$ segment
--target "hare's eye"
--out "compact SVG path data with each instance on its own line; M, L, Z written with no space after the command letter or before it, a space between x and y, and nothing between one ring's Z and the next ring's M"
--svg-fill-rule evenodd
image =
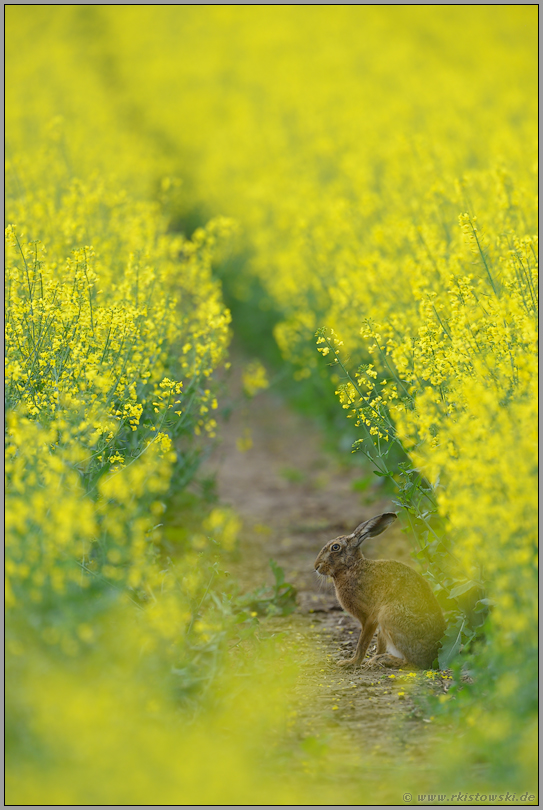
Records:
M331 550L334 551L339 551L340 549L340 545L341 544L335 543L331 546Z

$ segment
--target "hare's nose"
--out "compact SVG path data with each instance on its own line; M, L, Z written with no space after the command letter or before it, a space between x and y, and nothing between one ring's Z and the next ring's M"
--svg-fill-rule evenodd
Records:
M320 573L320 570L321 564L315 566L315 571L318 573Z

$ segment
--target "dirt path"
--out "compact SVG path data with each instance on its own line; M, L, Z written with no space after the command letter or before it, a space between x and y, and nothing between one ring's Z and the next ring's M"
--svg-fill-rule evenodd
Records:
M292 733L302 740L317 740L324 734L336 733L348 747L355 745L390 758L400 751L423 764L424 750L434 737L430 719L417 707L416 696L422 691L443 689L443 682L393 670L340 669L335 662L353 650L359 635L359 624L339 607L332 587L320 588L312 565L325 541L351 530L366 518L394 508L390 500L380 495L378 478L362 493L352 486L361 476L361 468L343 466L323 449L322 436L314 423L289 409L272 390L260 394L243 408L234 408L230 417L221 427L222 442L205 468L216 475L220 501L231 505L243 519L244 528L241 540L241 559L235 574L247 591L272 580L269 558L276 560L298 592L296 612L286 618L266 620L285 633L285 644L300 662L300 674L293 701ZM394 526L384 534L367 542L365 552L369 558L391 558L411 564L405 536ZM240 441L247 446L249 437L253 446L240 451Z

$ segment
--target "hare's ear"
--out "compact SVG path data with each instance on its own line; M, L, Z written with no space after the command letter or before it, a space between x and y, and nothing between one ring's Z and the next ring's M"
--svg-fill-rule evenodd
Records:
M366 521L359 525L354 531L351 536L354 540L354 546L357 547L367 538L376 536L382 533L397 517L396 513L387 512Z

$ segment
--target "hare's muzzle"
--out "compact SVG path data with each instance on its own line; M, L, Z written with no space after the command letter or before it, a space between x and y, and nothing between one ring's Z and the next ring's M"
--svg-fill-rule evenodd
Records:
M323 564L322 562L315 565L315 570L317 574L322 574L325 572L321 571Z

